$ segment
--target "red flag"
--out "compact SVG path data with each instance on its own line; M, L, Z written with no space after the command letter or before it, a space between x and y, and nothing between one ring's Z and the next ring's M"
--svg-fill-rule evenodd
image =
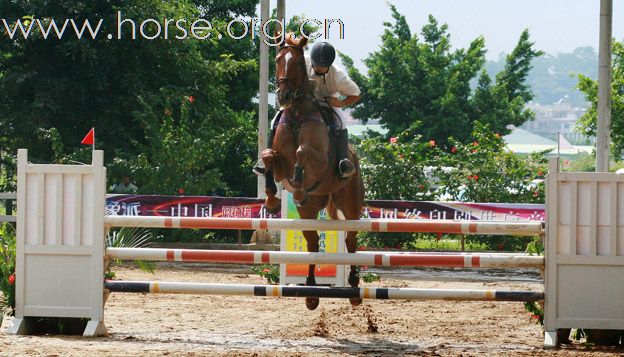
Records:
M91 129L86 136L82 139L81 144L89 145L93 145L94 143L94 128L91 128Z

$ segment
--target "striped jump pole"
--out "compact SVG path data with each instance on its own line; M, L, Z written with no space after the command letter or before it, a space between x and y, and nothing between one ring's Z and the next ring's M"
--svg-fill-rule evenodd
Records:
M112 292L139 293L186 294L223 295L278 297L303 297L336 298L389 299L418 300L490 301L539 301L544 299L544 293L535 291L509 291L487 290L451 289L388 288L363 287L357 288L344 287L346 288L310 286L258 285L244 284L222 284L200 283L167 282L131 281L105 281L104 287Z
M136 248L107 248L107 256L112 259L131 260L192 262L254 264L280 264L284 263L299 264L327 264L350 265L387 266L438 267L492 268L504 268L515 267L544 269L544 256L514 255L468 254L461 255L380 253L374 254L350 253L318 253L271 251L202 250L182 249Z
M247 218L179 217L143 216L105 216L104 221L106 226L113 227L179 228L208 229L231 229L254 230L259 229L280 230L346 231L435 233L462 234L501 235L529 236L543 234L542 222L497 222L429 220L397 219L387 220L383 219L361 220L331 220L327 221L307 219L263 219Z

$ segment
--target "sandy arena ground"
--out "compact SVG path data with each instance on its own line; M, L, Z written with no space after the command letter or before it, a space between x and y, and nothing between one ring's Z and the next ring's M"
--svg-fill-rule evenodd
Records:
M475 356L510 355L604 356L624 353L621 349L589 347L576 343L555 351L543 351L541 330L524 310L522 303L504 302L482 302L366 300L362 306L353 309L346 300L324 298L316 311L307 311L303 299L174 295L113 294L106 305L106 324L111 336L104 338L88 338L68 336L10 336L5 333L10 319L6 318L0 330L0 355L17 356L31 355L44 356L145 356L149 355L184 356L222 355L233 356L261 356L394 355ZM115 267L118 279L241 283L265 284L262 279L245 268L226 268L164 265L158 268L154 276L129 266ZM522 282L497 283L414 280L399 280L382 276L382 282L367 285L431 288L520 289L539 290L539 284Z

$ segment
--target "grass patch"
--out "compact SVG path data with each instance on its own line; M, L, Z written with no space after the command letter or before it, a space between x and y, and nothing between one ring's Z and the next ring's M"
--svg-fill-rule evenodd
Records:
M409 248L417 250L448 251L461 251L461 241L453 239L442 239L438 240L426 239L418 239L411 242ZM465 242L464 246L466 252L473 251L484 251L488 250L487 245L482 243Z

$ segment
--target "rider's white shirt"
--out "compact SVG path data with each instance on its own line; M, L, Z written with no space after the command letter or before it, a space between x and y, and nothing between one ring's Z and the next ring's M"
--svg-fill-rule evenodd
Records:
M335 65L330 66L329 71L324 75L318 76L312 67L310 57L306 54L305 59L308 76L314 87L314 95L317 100L323 102L326 97L337 97L338 95L349 96L360 96L360 90L356 83L349 78L344 72Z

